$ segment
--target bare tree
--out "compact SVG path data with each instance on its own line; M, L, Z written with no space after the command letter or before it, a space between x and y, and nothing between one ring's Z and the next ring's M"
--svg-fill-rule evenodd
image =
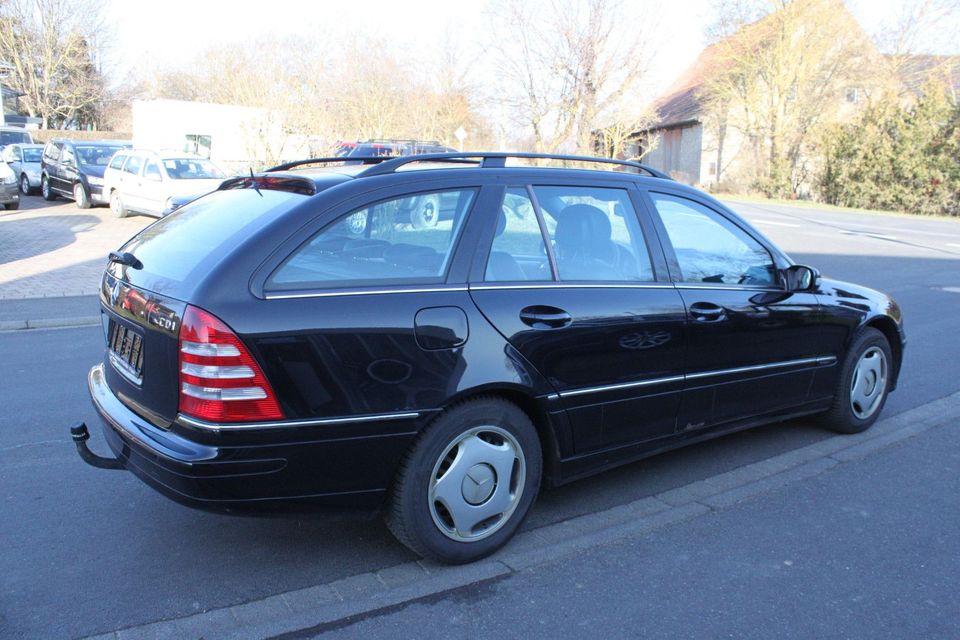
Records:
M101 0L8 0L0 6L0 58L13 65L13 72L7 81L10 86L23 94L19 102L30 116L42 118L42 128L75 126L95 123L98 113L98 106L104 94L105 84L96 62L95 38L103 31Z
M491 18L498 36L496 49L498 73L507 104L512 110L517 121L532 132L534 151L554 152L563 147L571 147L580 152L590 153L596 151L598 131L620 114L625 101L637 100L631 92L645 81L653 54L652 37L655 21L650 13L638 13L634 5L615 0L577 0L573 3L554 0L536 0L522 3L500 0L492 5Z
M769 0L769 15L714 44L712 69L702 97L708 108L708 120L718 136L720 150L730 129L738 131L752 151L757 184L770 194L796 193L806 178L806 152L816 138L819 124L835 119L844 102L844 92L851 87L867 92L882 91L888 84L888 71L867 36L839 0Z

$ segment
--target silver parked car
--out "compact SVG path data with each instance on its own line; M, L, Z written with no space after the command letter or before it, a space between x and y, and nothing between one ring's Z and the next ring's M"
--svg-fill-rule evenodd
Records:
M159 217L178 204L216 190L228 175L210 160L189 153L173 151L123 150L118 152L112 157L104 174L104 193L109 199L111 209L116 217L124 217L131 213L140 213Z
M14 210L19 208L20 200L18 189L18 183L16 175L6 162L0 160L0 202L5 210Z
M43 145L37 144L10 144L3 149L2 158L10 167L17 177L20 191L23 195L28 195L41 186L41 158L43 150Z

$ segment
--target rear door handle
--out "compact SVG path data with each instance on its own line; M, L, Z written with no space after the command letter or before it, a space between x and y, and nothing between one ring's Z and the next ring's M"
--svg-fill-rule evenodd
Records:
M691 305L689 309L690 315L698 322L719 322L726 319L725 308L708 302L699 302Z
M527 307L521 310L520 315L521 321L535 329L543 329L560 328L569 325L572 321L570 314L563 310L555 307L549 306L536 305Z

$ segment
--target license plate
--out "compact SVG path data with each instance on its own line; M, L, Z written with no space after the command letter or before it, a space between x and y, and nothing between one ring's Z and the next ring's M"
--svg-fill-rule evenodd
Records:
M144 357L143 336L134 330L120 323L111 321L108 343L109 355L111 363L122 375L135 384L141 384Z

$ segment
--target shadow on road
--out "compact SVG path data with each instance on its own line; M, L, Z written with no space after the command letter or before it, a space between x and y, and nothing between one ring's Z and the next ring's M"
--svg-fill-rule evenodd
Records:
M69 245L76 241L76 234L91 230L102 221L99 217L87 214L75 214L73 215L55 215L31 217L16 219L0 218L0 264L3 264L48 253Z

